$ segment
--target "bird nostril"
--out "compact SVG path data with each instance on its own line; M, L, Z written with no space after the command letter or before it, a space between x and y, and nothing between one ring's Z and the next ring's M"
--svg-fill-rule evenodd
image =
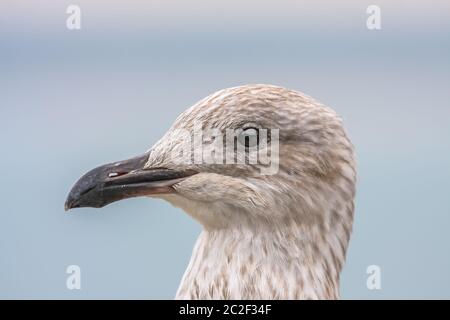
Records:
M112 172L108 174L108 178L115 178L123 175L128 174L128 172Z

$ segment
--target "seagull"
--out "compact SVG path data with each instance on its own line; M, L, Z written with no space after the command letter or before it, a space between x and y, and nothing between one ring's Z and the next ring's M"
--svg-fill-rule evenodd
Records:
M152 148L140 155L127 160L110 163L93 169L80 178L72 188L65 203L65 210L82 207L99 208L119 200L142 196L162 199L181 209L201 224L202 230L192 252L192 256L176 294L177 299L339 299L339 283L353 224L356 175L354 148L345 131L342 119L330 108L300 92L276 86L256 84L239 86L218 91L198 102L181 114L168 131ZM195 130L203 133L202 139L195 140Z

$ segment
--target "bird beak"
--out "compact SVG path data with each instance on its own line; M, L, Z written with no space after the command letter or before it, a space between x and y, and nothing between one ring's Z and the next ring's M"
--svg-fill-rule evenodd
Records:
M90 207L99 208L107 205L113 202L128 198L158 194L174 193L173 185L196 173L191 170L179 171L162 168L146 169L144 167L150 153L145 154L126 160L108 164L98 167L88 172L77 181L71 190L65 203L65 210L82 207Z

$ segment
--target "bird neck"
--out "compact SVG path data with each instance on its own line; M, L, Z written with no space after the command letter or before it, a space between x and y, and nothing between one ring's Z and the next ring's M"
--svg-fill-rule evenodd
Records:
M196 244L188 267L184 275L176 296L177 299L337 299L339 295L339 275L343 260L335 256L332 249L336 245L332 243L333 235L314 233L314 228L291 224L284 226L261 228L256 231L244 228L209 230L202 231Z

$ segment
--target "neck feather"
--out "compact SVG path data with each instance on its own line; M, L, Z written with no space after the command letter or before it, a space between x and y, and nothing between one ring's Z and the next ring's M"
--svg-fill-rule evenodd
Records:
M295 223L290 223L283 226L272 227L256 231L246 228L231 228L202 231L196 244L188 267L184 275L176 296L176 299L339 299L339 276L345 254L346 243L342 244L335 234L320 227L310 226L304 227Z

